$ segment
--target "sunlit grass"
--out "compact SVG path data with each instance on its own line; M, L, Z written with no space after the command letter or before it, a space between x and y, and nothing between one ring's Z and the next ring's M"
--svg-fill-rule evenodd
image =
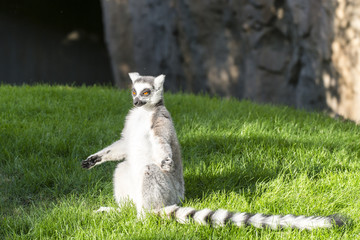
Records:
M193 224L182 225L173 221L159 219L154 216L143 222L137 220L135 209L131 206L126 206L121 213L96 214L92 212L100 206L116 206L112 196L112 174L116 163L108 163L87 171L80 168L80 161L90 154L106 146L118 138L126 115L131 106L131 98L128 92L102 87L85 87L75 88L62 86L52 87L46 86L20 87L0 86L0 239L155 239L227 239L252 238L274 239L283 238L300 239L305 238L320 239L360 239L359 217L360 213L359 191L360 187L360 127L348 122L339 122L321 114L309 113L288 108L254 104L247 101L228 100L183 94L166 94L165 103L172 115L182 148L186 193L186 198L183 205L199 208L224 208L233 211L259 212L270 214L327 215L338 213L346 216L353 222L345 227L328 230L302 231L287 229L281 231L261 230L251 227L239 228L231 226L215 228Z

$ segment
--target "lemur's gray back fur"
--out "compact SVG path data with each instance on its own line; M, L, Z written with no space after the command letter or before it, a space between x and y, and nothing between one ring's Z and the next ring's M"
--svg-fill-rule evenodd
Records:
M170 114L163 104L163 98L161 102L157 103L156 109L152 119L152 123L151 128L156 136L158 136L162 144L169 142L172 150L172 158L174 161L174 170L176 174L174 176L179 184L179 190L184 194L184 189L183 170L181 156L180 146L174 126ZM169 139L165 138L170 135Z
M135 203L138 215L142 217L145 211L152 212L164 217L171 217L182 223L186 223L191 219L200 224L210 224L214 226L222 226L229 223L239 226L251 225L258 228L269 227L273 229L288 227L301 229L328 228L334 225L341 225L345 222L337 216L321 217L311 217L288 215L284 216L242 213L233 213L222 209L214 211L208 209L196 210L192 208L178 206L184 197L184 188L183 171L180 148L175 129L170 114L164 105L163 94L163 84L165 76L161 75L156 77L146 76L141 76L137 73L130 73L129 75L133 83L133 88L132 92L134 107L127 116L120 140L92 155L82 162L82 166L88 169L107 161L126 160L118 164L114 174L114 197L121 208L122 202L130 199ZM108 211L108 208L101 208L100 211Z

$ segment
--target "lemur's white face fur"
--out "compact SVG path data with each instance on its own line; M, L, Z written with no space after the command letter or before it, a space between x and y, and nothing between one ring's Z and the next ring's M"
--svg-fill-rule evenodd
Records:
M148 106L155 106L163 103L163 84L165 79L165 75L160 75L156 77L146 76L141 76L136 71L132 73L128 73L133 83L132 87L132 91L133 103L135 107Z

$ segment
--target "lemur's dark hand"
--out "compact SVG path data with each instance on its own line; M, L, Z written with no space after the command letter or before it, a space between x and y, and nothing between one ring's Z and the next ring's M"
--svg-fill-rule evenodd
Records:
M161 169L165 171L168 171L169 172L174 170L174 164L173 160L169 157L165 158L163 161L162 159L161 165Z
M93 167L96 163L101 161L101 156L97 155L94 155L89 157L85 160L83 160L81 164L82 168L89 169Z

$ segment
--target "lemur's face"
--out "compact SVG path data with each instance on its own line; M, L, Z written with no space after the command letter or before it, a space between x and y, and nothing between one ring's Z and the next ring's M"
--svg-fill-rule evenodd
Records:
M133 103L135 107L140 107L148 103L150 103L155 90L152 84L139 82L137 84L136 81L133 85L132 91Z
M132 91L133 103L135 107L148 106L154 106L160 103L162 103L163 99L163 84L165 76L161 75L157 77L141 76L137 73L129 73L130 78L133 82Z

